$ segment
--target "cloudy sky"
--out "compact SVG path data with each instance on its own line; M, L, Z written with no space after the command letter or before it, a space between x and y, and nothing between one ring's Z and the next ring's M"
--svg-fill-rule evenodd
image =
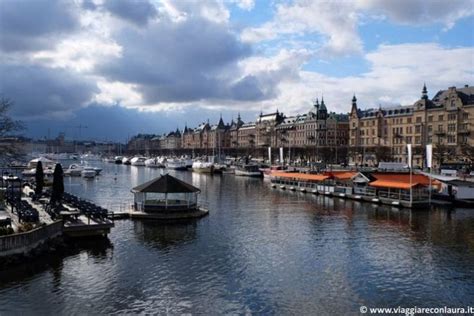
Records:
M314 99L323 97L330 111L349 112L352 95L356 94L362 108L393 104L411 104L419 98L422 86L425 81L431 97L440 89L474 83L474 0L356 0L352 1L252 0L0 0L0 94L16 102L11 114L27 123L26 135L40 137L65 132L68 138L85 138L122 140L138 132L161 133L177 127L192 126L208 119L215 122L221 114L226 122L240 113L245 121L254 120L259 111L268 112L278 109L289 115L308 111ZM78 125L88 126L79 130Z

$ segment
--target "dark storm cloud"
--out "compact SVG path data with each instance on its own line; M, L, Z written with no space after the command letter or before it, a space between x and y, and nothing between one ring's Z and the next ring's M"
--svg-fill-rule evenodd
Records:
M0 65L0 72L2 75L0 82L0 93L14 102L13 114L18 117L59 116L68 114L77 109L83 104L91 99L94 93L98 92L96 85L90 82L85 78L63 69L56 69L30 65Z
M404 24L431 24L435 22L440 22L451 26L459 19L474 14L473 0L452 0L448 1L436 0L427 1L423 0L405 0L401 1L383 0L373 0L368 3L368 7L375 10L381 11L392 19L393 21Z
M143 0L107 0L104 4L104 8L114 15L133 23L139 26L145 26L149 20L157 16L157 11L153 5L149 1Z
M95 104L80 109L74 113L74 117L67 121L68 122L44 118L25 122L27 126L24 136L39 138L50 136L54 137L61 132L65 132L67 138L72 139L79 139L79 130L73 126L85 125L88 128L81 131L81 137L85 139L124 141L130 137L139 133L146 133L161 134L176 130L177 127L182 130L187 122L187 127L194 128L199 124L209 119L211 124L216 124L222 114L225 123L230 123L232 116L234 119L238 116L236 111L224 110L219 112L207 109L197 106L192 106L185 112L178 111L168 112L142 112L135 109L129 109L119 106L105 106ZM244 121L255 120L257 114L256 112L241 110L240 113Z
M74 10L75 5L72 1L50 0L4 0L0 2L0 45L1 49L8 52L17 51L24 51L41 49L52 47L60 35L73 31L79 26L76 14Z
M98 73L112 80L136 84L148 103L167 102L186 102L207 99L221 99L257 101L265 98L267 94L259 90L259 85L252 85L257 81L253 78L244 78L234 86L234 82L238 81L239 76L237 62L251 55L251 48L238 40L236 36L225 26L199 17L193 16L184 21L176 23L164 19L157 23L150 24L148 28L139 30L131 28L123 30L116 38L117 42L123 47L122 56L98 67Z

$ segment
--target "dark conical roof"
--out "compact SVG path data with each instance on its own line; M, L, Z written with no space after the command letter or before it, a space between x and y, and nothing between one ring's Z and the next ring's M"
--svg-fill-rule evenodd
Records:
M168 174L167 174L160 177L154 179L138 186L132 189L133 193L141 192L152 193L187 193L198 192L201 190Z

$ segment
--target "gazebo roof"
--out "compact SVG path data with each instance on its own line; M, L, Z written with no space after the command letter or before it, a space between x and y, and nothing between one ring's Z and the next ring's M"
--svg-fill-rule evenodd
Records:
M187 193L198 192L201 190L170 175L166 174L162 176L149 181L138 186L133 188L132 191L134 193L142 192L143 193Z

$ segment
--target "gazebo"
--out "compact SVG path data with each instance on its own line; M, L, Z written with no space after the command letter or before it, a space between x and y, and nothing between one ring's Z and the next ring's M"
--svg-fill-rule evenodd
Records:
M197 196L201 190L168 174L166 174L159 177L133 188L131 191L134 195L134 208L136 212L151 213L174 213L183 212L188 213L194 211L200 211L197 202Z

